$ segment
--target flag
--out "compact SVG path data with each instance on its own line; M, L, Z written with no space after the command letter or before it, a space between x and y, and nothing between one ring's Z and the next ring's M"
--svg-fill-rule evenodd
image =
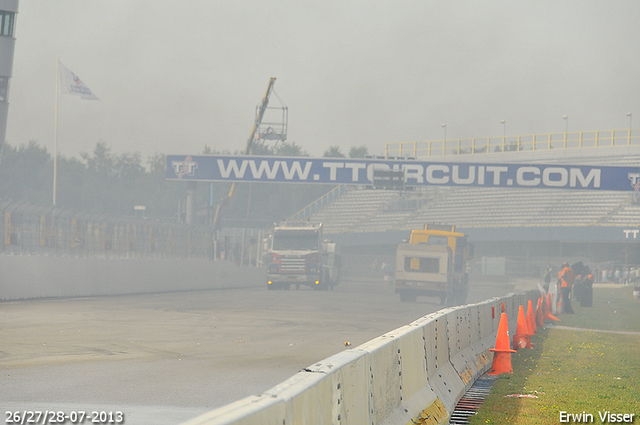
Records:
M60 83L60 92L68 94L76 95L84 99L99 100L97 96L86 85L77 75L65 67L62 63L58 62Z

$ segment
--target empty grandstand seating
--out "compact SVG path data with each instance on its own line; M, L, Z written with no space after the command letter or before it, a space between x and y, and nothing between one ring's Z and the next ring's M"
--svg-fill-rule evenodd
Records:
M424 227L424 223L433 222L449 223L464 227L600 226L638 226L640 217L640 205L632 193L625 192L551 189L465 188L431 187L408 192L364 189L355 187L346 187L342 195L311 216L312 221L323 221L326 233L372 232L392 230L410 230ZM640 164L640 154L626 149L601 149L595 157L592 150L574 150L571 157L551 158L548 150L542 155L536 152L505 154L498 156L504 162L544 162L633 166ZM484 155L483 161L490 162L498 157Z
M622 203L629 202L630 194L618 192L595 193L586 191L578 191L535 189L526 190L518 189L491 189L465 188L452 190L448 195L438 200L432 205L420 211L408 224L408 228L415 228L426 222L450 222L465 227L537 226L571 226L596 225L602 219L616 210Z
M610 215L602 219L601 224L620 226L627 226L632 225L637 227L640 222L640 204L627 204L629 205L624 205L616 211Z
M317 213L313 215L312 220L324 223L325 231L331 233L341 233L355 231L359 231L361 222L375 215L384 208L387 203L400 195L396 191L378 190L357 190L350 188L338 199L333 202Z

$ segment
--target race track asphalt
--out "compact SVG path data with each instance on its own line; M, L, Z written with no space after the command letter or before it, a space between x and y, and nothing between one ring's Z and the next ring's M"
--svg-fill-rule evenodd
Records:
M353 277L345 279L334 291L314 291L307 288L285 291L268 291L264 288L254 288L79 298L45 299L0 302L0 406L7 419L7 411L122 411L127 425L150 424L176 424L246 396L263 392L308 366L343 350L347 341L354 347L441 308L436 299L420 298L414 303L401 303L388 282ZM492 284L485 282L472 285L467 302L476 302L510 292L514 286L504 283Z

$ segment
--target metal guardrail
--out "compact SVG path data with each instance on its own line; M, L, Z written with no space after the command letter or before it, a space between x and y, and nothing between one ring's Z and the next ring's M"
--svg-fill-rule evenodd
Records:
M425 157L470 154L498 153L518 151L542 151L554 149L594 148L605 147L640 146L640 129L626 129L624 130L607 130L541 134L482 138L404 142L390 142L385 144L385 156L402 156Z
M338 185L332 190L297 212L289 217L287 220L306 220L332 202L337 199L341 197L346 191L346 187L343 185Z
M207 226L187 225L173 222L132 217L123 217L86 213L75 210L5 201L0 203L0 232L2 239L0 246L0 254L62 255L82 257L169 258L213 258L213 227Z

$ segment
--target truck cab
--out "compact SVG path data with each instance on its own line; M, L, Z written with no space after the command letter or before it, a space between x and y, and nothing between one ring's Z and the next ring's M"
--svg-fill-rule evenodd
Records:
M454 230L456 226L427 224L423 230L416 230L412 231L409 243L400 244L397 249L396 263L395 292L400 295L401 301L415 301L418 296L435 297L440 299L441 304L448 303L452 305L464 303L468 292L468 284L467 261L472 255L472 246L467 243L467 236Z
M322 232L322 224L295 221L281 223L274 228L269 240L267 289L290 289L291 285L295 285L297 290L302 286L308 286L314 289L324 290L330 289L338 283L340 263L339 248L335 243L323 239Z

